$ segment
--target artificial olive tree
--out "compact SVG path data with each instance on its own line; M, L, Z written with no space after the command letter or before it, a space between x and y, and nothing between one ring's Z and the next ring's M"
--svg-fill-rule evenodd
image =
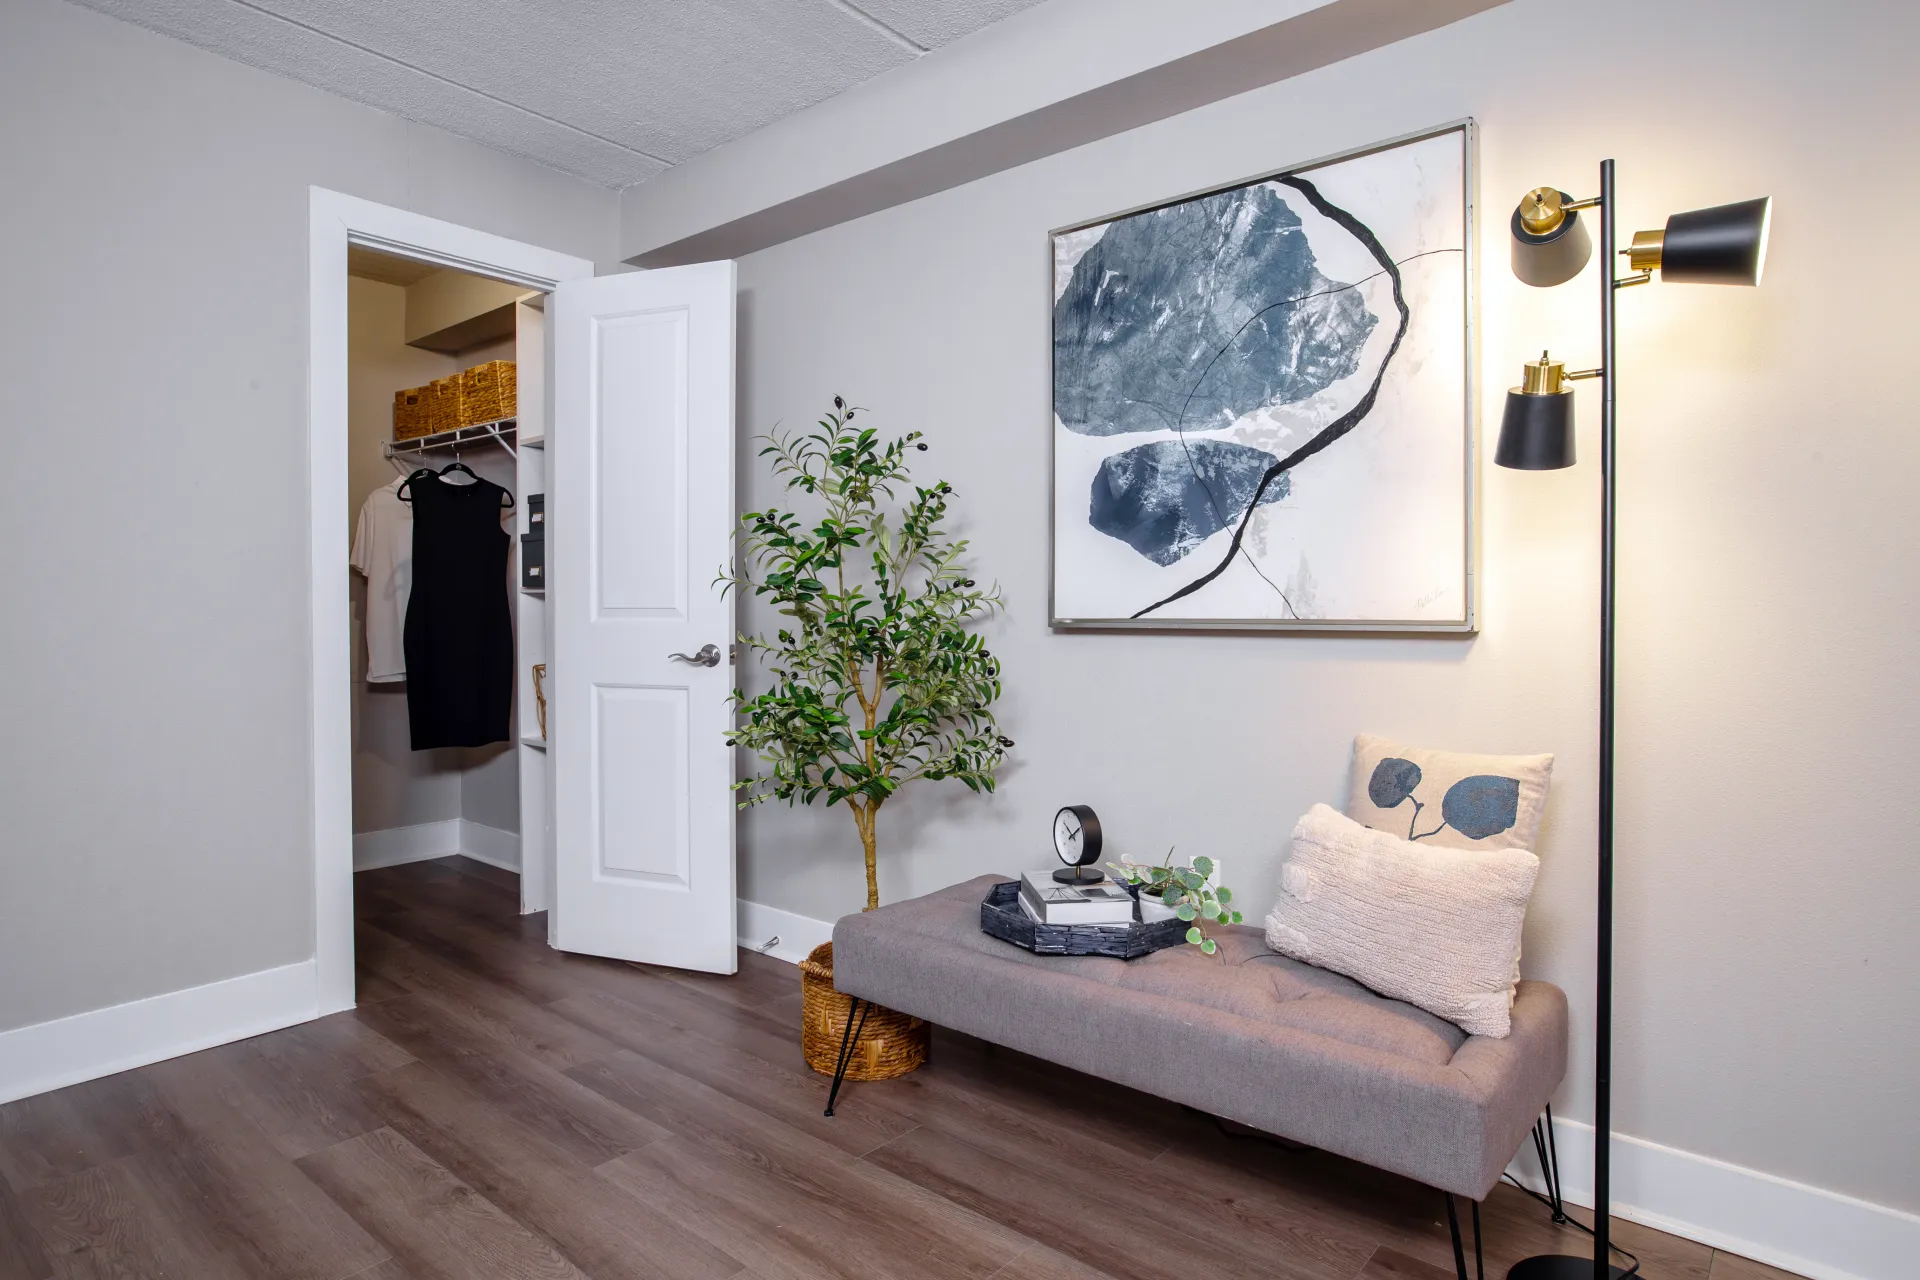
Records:
M751 696L736 687L732 696L742 721L727 740L757 752L763 771L736 784L743 808L775 798L793 804L844 803L851 809L865 855L868 910L878 906L875 818L901 786L917 780L957 779L975 792L993 791L995 771L1013 743L999 732L992 709L1001 692L999 663L970 628L1001 608L998 587L979 588L964 564L967 542L949 537L941 528L955 490L943 480L923 487L910 479L909 454L929 448L915 431L883 443L874 430L850 425L860 411L836 396L833 411L806 435L774 430L760 453L793 500L805 496L816 515L772 507L742 516L741 561L720 580L770 602L784 619L772 635L741 635L741 644L767 662L772 687Z

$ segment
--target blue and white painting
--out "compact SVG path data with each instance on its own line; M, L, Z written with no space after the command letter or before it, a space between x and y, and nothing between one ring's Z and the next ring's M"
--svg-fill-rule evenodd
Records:
M1053 235L1054 558L1053 612L1056 625L1162 625L1465 630L1471 627L1468 128L1460 128Z

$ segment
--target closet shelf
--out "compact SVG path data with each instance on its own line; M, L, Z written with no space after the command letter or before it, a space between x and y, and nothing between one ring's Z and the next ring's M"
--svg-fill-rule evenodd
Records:
M386 442L383 446L384 458L422 455L431 451L453 449L472 444L497 443L511 455L518 456L513 444L517 431L517 418L508 418L489 422L474 424L411 439Z

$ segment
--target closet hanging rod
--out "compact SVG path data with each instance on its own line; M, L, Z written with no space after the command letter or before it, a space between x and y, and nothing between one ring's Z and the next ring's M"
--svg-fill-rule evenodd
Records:
M385 442L382 455L388 459L406 455L419 455L442 449L453 449L472 444L496 443L517 459L517 451L512 443L517 431L517 418L507 418L495 421L470 425L406 440Z

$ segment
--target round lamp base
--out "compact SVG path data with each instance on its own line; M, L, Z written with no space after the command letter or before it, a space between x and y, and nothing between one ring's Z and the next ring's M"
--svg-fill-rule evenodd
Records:
M1592 1258L1561 1255L1537 1255L1518 1262L1507 1272L1507 1280L1596 1280L1596 1268ZM1609 1280L1620 1280L1629 1273L1619 1266L1609 1266L1607 1270Z

